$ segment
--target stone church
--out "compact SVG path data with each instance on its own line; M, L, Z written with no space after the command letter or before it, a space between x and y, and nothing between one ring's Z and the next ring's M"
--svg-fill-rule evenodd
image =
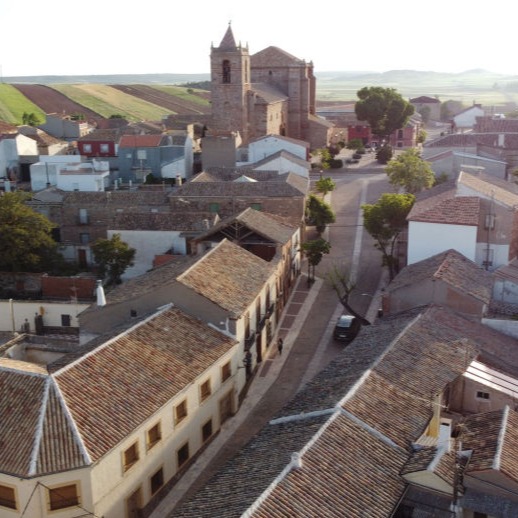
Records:
M253 55L249 54L248 46L237 45L230 24L218 48L212 45L211 52L212 110L212 122L208 129L212 136L238 135L243 144L266 135L280 135L309 142L311 149L321 148L327 145L332 126L329 122L315 115L316 89L316 79L313 72L313 64L297 58L276 47L271 46Z

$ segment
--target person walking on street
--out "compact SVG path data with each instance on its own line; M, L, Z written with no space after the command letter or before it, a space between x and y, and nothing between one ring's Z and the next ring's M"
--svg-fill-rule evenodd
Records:
M278 339L278 344L277 342L278 347L279 355L282 355L283 345L283 340L280 336Z

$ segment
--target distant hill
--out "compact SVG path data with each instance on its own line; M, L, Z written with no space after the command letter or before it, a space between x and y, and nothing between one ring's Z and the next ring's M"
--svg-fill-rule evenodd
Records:
M126 74L120 75L84 75L62 76L14 76L1 78L3 82L20 84L24 83L45 85L50 84L72 84L83 83L90 84L94 83L103 84L182 84L190 82L210 81L210 74Z

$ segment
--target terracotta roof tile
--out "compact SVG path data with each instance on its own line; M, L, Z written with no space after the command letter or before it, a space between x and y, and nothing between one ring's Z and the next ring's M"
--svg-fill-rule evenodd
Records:
M232 339L173 307L165 310L152 318L97 348L53 375L88 454L94 462L123 440L152 415L184 389L232 348L236 345Z
M406 286L417 285L421 282L428 279L440 279L453 287L482 301L488 305L492 297L493 279L492 274L482 269L478 265L455 250L450 249L418 262L404 267L389 285L387 291L392 292Z
M178 281L238 317L251 305L272 274L274 266L239 246L225 239L198 261L188 270L178 277Z
M238 517L247 511L249 516L265 517L284 516L391 517L407 487L399 475L409 456L409 447L422 433L431 414L430 398L441 391L463 371L466 360L476 357L478 346L464 338L461 328L467 320L440 309L431 307L421 314L414 310L394 318L384 318L375 325L364 327L356 339L340 356L304 387L290 403L194 497L172 513L171 517L192 518L202 516ZM292 453L298 453L299 467L293 461ZM442 465L438 467L438 476L444 476Z
M422 222L444 224L451 224L473 226L478 226L480 207L480 199L474 195L469 197L449 197L445 199L427 199L424 203L416 202L407 217L408 221Z

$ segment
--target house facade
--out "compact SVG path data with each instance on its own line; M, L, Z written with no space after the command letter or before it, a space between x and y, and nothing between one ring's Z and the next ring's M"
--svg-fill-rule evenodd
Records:
M478 117L483 117L485 113L480 104L474 104L474 105L462 111L454 116L452 122L452 128L454 132L462 132L474 129Z
M150 173L157 180L168 178L175 180L179 177L183 179L190 177L192 173L193 157L192 141L188 136L176 137L164 134L150 134L146 135L123 135L119 142L118 157L118 176L124 183L144 183Z
M41 129L47 133L59 139L65 140L67 141L76 140L88 134L92 129L86 121L79 120L75 120L72 116L53 113L49 113L45 115L46 119L45 123L38 126Z
M387 287L383 294L382 305L384 315L394 314L425 305L430 303L450 308L465 315L474 316L481 319L488 313L492 295L493 279L492 275L464 256L456 250L451 249L404 267Z
M440 121L441 117L441 103L439 99L433 97L425 96L419 96L421 97L412 98L408 101L414 106L416 112L420 114L425 119L435 121Z

